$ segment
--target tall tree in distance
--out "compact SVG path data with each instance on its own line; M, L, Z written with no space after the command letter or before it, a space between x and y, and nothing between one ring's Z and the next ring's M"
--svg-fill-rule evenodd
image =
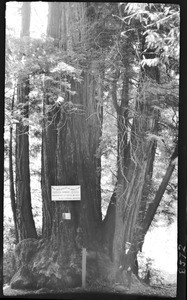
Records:
M29 77L23 75L18 79L17 88L17 106L20 110L20 118L19 123L16 124L16 202L17 218L19 241L28 238L36 238L37 236L36 230L33 217L31 203L30 180L29 157L29 127L28 123L29 113ZM31 2L23 2L22 9L22 20L20 37L22 38L29 37L30 27ZM22 58L24 64L25 53L22 53Z
M10 132L9 151L9 172L10 188L10 192L11 204L13 215L14 224L15 232L15 243L17 244L19 241L18 229L17 218L16 201L15 192L14 181L14 177L13 158L13 125L11 122L10 127ZM13 97L12 95L11 112L11 116L13 113L15 97L15 89L14 87Z

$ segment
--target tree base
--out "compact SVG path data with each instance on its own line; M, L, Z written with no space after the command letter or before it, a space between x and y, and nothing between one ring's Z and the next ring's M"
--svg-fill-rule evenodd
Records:
M63 257L59 250L54 249L49 240L25 239L18 244L15 249L16 272L12 278L10 283L11 289L36 289L47 288L54 291L61 290L64 288L82 287L82 251L75 251L66 257ZM93 251L87 251L86 276L87 285L100 278L110 279L110 268L109 264L110 260L107 256L102 253L97 254Z

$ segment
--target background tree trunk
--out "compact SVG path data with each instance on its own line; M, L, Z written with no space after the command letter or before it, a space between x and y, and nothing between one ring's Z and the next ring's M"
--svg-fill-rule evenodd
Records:
M173 161L172 159L168 167L157 192L154 198L153 202L150 203L146 212L146 214L142 222L141 226L142 228L141 233L143 236L143 240L151 224L156 213L156 211L161 201L165 191L173 172L175 168L175 158Z
M14 179L13 162L13 124L10 124L10 133L9 150L9 169L10 187L10 194L11 204L13 216L15 232L15 243L17 244L19 241L18 231L17 224L16 207L15 191L14 184ZM15 95L13 94L11 111L11 115L13 113L14 105L14 99Z
M16 189L17 209L18 229L19 237L19 241L28 238L36 238L37 236L36 230L33 218L32 211L31 203L30 182L29 156L29 140L28 136L29 130L28 121L26 126L25 124L25 120L28 120L29 112L29 107L28 103L29 99L29 78L20 78L17 87L17 94L18 104L21 105L21 110L22 108L19 124L16 125ZM22 20L21 37L29 36L30 20L30 2L26 2L28 3L23 3L22 10Z

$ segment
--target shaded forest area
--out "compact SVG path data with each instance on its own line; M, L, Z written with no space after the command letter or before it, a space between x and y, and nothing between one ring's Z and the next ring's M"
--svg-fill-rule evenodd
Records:
M5 281L14 289L36 290L45 288L57 291L68 288L76 288L81 286L82 267L81 263L83 247L87 249L87 283L90 287L96 282L104 282L109 285L116 283L116 275L120 265L120 257L126 242L131 243L131 255L132 283L137 286L151 283L150 271L148 265L141 277L138 256L142 249L147 231L163 218L170 225L176 217L178 179L177 181L179 85L180 18L179 6L174 4L77 2L48 2L47 33L40 38L34 38L30 36L31 2L20 2L21 29L19 37L15 36L10 28L6 27L5 78L5 124L4 147L5 152L4 181L8 187L13 217L13 226L8 225L8 230L4 230L4 261ZM81 201L51 201L51 187L63 185L81 185ZM36 195L31 187L33 179L40 183L40 193ZM37 212L33 215L33 198L41 199ZM63 219L63 213L71 213L71 220ZM40 221L36 222L38 216Z

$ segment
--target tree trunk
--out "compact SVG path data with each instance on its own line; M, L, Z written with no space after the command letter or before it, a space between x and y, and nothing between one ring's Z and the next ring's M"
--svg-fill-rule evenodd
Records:
M55 185L56 181L56 151L57 131L52 121L52 116L46 112L46 106L49 105L49 101L48 97L44 95L45 99L43 105L43 115L44 115L42 131L42 151L41 160L42 158L41 167L41 176L42 198L43 219L42 226L42 236L45 238L51 236L52 220L52 215L51 192L51 185ZM46 88L46 93L48 91Z
M139 209L139 214L138 216L136 229L134 232L132 244L133 245L132 262L132 270L134 274L138 277L139 277L138 272L138 262L137 255L139 251L141 251L143 245L143 241L140 237L139 231L140 225L146 214L147 202L147 201L150 191L152 183L153 166L156 149L157 144L156 141L154 141L150 150L150 153L149 158L147 163L147 167L145 181L143 187L142 196Z
M141 200L143 192L143 188L148 172L154 146L154 141L148 140L146 133L156 133L158 118L151 106L151 100L153 97L149 92L148 86L143 86L150 84L151 87L151 83L148 79L146 82L142 81L140 86L139 97L136 102L134 118L131 128L131 135L128 139L127 135L128 129L126 119L128 116L128 108L127 104L122 111L122 104L118 111L118 120L121 120L118 124L118 178L116 194L115 230L113 244L113 252L115 269L119 268L119 259L122 248L125 242L133 242L133 238L135 233L138 219ZM128 99L128 80L126 75L126 89L124 89L124 95L123 99ZM142 93L144 88L148 91L146 95Z
M29 98L29 78L20 78L17 87L17 95L18 103L21 107L22 111L21 111L19 124L16 125L16 189L17 209L18 227L19 237L19 241L28 238L36 238L37 236L36 230L33 218L32 211L31 203L30 184L29 156L29 137L28 139L29 128L28 124L29 108L28 104ZM22 10L22 22L21 37L27 36L29 35L30 19L30 2L26 3L23 3ZM27 122L26 126L24 122Z
M168 167L157 192L153 201L153 202L150 203L148 209L147 209L145 217L142 222L141 227L142 225L142 229L143 239L151 224L156 213L158 207L166 189L173 172L175 168L175 161L173 160L172 159Z
M10 194L11 204L13 216L15 232L15 243L17 244L19 241L18 231L17 224L16 207L15 191L14 186L14 182L13 165L13 128L11 123L10 128L10 134L9 151L9 168L10 186ZM12 100L11 114L12 114L14 107L14 94Z
M140 251L141 251L144 241L146 235L153 220L156 213L158 207L161 201L168 184L174 170L175 166L175 161L171 160L171 161L168 167L157 192L155 196L153 201L149 204L148 208L145 210L143 219L139 220L138 222L138 226L133 238L134 251L133 254L133 262L137 261L137 255L140 249ZM138 270L137 265L133 265L133 271L138 277Z
M155 146L155 142L149 138L148 133L156 134L157 130L158 112L152 108L155 99L155 95L151 93L151 86L153 80L157 81L157 77L153 75L158 73L154 70L154 74L152 74L152 69L144 73L140 72L139 88L137 92L133 116L133 122L129 124L129 111L132 111L132 104L129 104L129 84L131 71L130 58L129 53L132 51L131 46L126 44L120 51L124 68L122 94L120 98L118 98L119 93L117 93L117 83L119 76L115 78L112 92L114 107L116 108L118 119L118 178L116 192L115 217L115 229L113 243L114 273L119 267L119 260L122 249L125 242L131 242L132 244L131 251L134 252L134 237L137 230L140 206L143 193L143 189L147 176L151 172L150 168ZM134 258L132 254L131 268L133 266L133 260Z
M30 271L38 281L34 284L38 287L46 286L54 288L58 288L72 286L81 284L81 255L82 247L86 247L88 252L97 248L97 233L100 227L102 221L101 206L100 183L100 158L96 154L100 141L102 121L102 105L100 97L102 97L102 91L99 78L100 74L94 75L92 71L96 71L90 59L87 60L88 67L83 70L81 74L81 82L77 81L69 74L55 74L59 79L59 87L61 80L67 80L71 85L71 89L77 93L73 94L63 87L61 91L64 95L64 101L59 105L50 99L49 91L53 90L53 84L45 84L45 89L43 107L42 152L42 187L43 209L43 244L37 248L34 261L35 267L31 262ZM49 15L48 34L52 35L56 44L58 38L60 46L67 50L74 48L76 40L81 41L81 35L77 37L74 33L74 26L76 24L80 34L85 34L82 30L85 20L85 3L50 3L49 8ZM81 201L52 201L51 196L51 185L81 185ZM97 273L95 260L90 258L88 253L87 268L87 280L92 272ZM71 213L71 220L63 220L63 213L67 212ZM53 110L49 109L49 104L53 104ZM53 276L49 277L49 273L53 270ZM60 24L53 19L61 20ZM12 283L14 287L16 279L14 279ZM20 246L24 248L24 243Z

